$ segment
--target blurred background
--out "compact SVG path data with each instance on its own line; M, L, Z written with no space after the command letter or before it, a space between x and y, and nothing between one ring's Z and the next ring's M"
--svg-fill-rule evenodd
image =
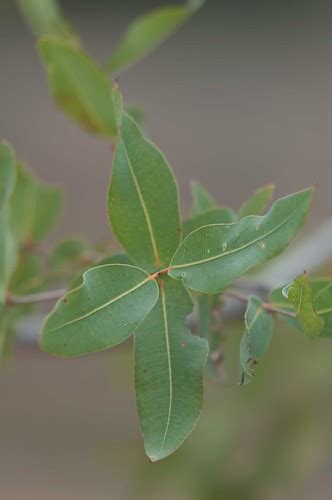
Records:
M176 454L163 462L150 465L145 457L135 406L130 342L109 352L72 361L59 361L28 347L18 346L13 360L0 372L0 498L7 500L164 499L255 500L331 498L332 344L327 340L312 342L278 324L270 352L258 368L254 383L242 389L237 386L238 345L243 326L239 323L228 328L226 351L227 384L223 386L207 382L203 415L194 433ZM308 228L312 228L331 215L332 152L331 147L332 111L331 19L332 5L326 1L236 1L208 0L205 7L178 33L148 57L119 77L125 100L146 110L148 134L164 150L179 180L184 214L190 206L189 179L201 181L220 202L237 208L257 186L273 181L279 196L316 183L319 187ZM0 0L0 135L10 141L18 153L42 179L61 185L66 195L62 221L54 237L84 234L91 242L110 236L106 214L106 192L111 166L110 145L83 132L55 107L48 95L46 81L34 47L34 39L20 17L14 1ZM104 62L128 22L144 11L167 2L149 0L63 0L61 4L67 17L82 37L89 52Z

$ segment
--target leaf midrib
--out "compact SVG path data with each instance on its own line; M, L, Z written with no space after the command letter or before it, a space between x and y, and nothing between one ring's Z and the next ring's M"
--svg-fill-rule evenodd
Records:
M299 208L296 210L281 223L270 231L252 241L249 242L241 247L231 250L222 253L208 258L202 259L198 261L176 265L171 265L171 270L175 269L195 266L196 265L203 264L229 255L240 251L266 238L285 225L300 209ZM226 224L212 224L208 226L222 226ZM230 225L229 223L225 225ZM198 229L198 231L202 229ZM238 223L233 223L236 224Z
M160 456L164 449L169 428L171 418L173 402L173 385L172 366L170 349L169 334L167 312L165 292L162 286L160 288L160 293L162 305L164 328L166 347L169 378L169 403L167 421L164 434L161 445L157 455Z
M122 137L122 143L127 160L130 172L132 176L133 180L142 208L146 221L150 238L156 266L160 265L160 258L158 252L151 221L143 196L140 189L139 184L132 165L125 142Z
M145 284L149 281L151 281L151 277L149 275L146 279L141 282L130 289L117 296L112 298L112 299L98 307L79 317L62 324L50 330L49 332L57 331L67 326L85 319L114 303L119 300L133 292ZM77 291L77 289L72 291Z

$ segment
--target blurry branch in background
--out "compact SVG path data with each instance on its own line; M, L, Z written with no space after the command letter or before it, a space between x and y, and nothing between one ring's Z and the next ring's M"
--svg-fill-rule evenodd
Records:
M332 259L332 219L328 219L311 234L306 237L287 252L250 278L238 280L235 284L237 288L243 290L247 295L236 294L230 292L224 295L225 302L222 315L225 320L234 318L242 314L247 302L247 296L251 294L259 295L264 299L272 289L282 286L290 282L305 269L309 273L314 272ZM25 319L23 324L19 327L18 340L37 345L37 334L42 320L41 316L36 315ZM23 297L13 297L14 302L20 304L35 302L49 302L60 299L66 292L63 288L49 292ZM189 319L189 325L193 330L197 324L197 319L193 314Z

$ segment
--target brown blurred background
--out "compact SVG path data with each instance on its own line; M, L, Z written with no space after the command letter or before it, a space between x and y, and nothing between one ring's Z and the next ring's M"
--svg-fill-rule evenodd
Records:
M252 386L244 389L237 388L237 348L242 325L231 328L226 349L230 388L207 384L204 412L195 433L178 453L161 464L149 465L144 456L133 392L130 344L101 355L63 362L26 348L18 348L15 358L0 374L0 498L6 500L62 500L155 498L168 499L331 499L332 483L329 472L332 464L330 426L332 415L332 346L328 340L313 344L279 324L271 351L260 367ZM184 212L190 204L189 180L193 178L205 184L220 202L237 208L255 187L274 180L279 196L316 183L320 185L311 226L331 215L330 189L332 178L331 130L332 126L331 3L326 1L207 1L206 6L175 36L139 64L119 77L125 100L146 110L148 135L164 150L179 180ZM0 135L11 142L20 156L44 179L62 185L65 192L65 210L56 236L84 234L93 241L110 234L105 209L105 195L111 168L111 151L107 144L84 133L59 112L48 95L45 77L34 48L34 39L22 21L13 1L0 0ZM62 6L90 52L104 62L128 22L146 10L166 2L142 0L64 1Z

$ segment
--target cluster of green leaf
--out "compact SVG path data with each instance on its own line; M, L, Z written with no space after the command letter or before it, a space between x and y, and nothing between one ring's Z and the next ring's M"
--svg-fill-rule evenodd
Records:
M60 209L61 201L61 195L58 190L39 181L30 173L28 169L17 162L10 146L3 142L0 146L0 260L0 325L0 361L4 358L8 349L8 343L13 324L21 315L27 313L26 307L12 309L7 303L9 294L25 294L35 292L43 286L42 280L40 262L37 256L30 254L30 249L39 243L52 229Z
M28 171L17 163L9 146L3 143L0 150L0 282L1 332L6 332L14 314L25 314L30 306L12 307L20 296L36 292L58 279L67 278L69 291L59 300L44 322L40 341L41 349L53 355L74 357L111 348L133 335L134 344L136 400L147 454L152 462L167 457L179 447L195 426L202 408L204 370L213 379L219 378L222 321L216 313L222 306L220 298L237 295L227 289L235 286L238 278L282 252L302 227L310 209L313 192L312 188L278 199L263 216L275 190L270 184L256 191L238 211L218 204L206 190L196 183L192 183L193 205L190 219L181 221L178 188L171 168L163 154L143 133L136 119L140 114L125 107L118 85L109 81L107 72L115 73L142 57L185 21L197 8L197 3L156 10L132 23L104 70L85 53L76 35L69 29L54 1L30 0L24 4L24 12L41 38L37 45L47 73L52 94L58 106L82 127L111 141L114 147L112 174L107 197L110 225L124 252L104 258L78 239L59 242L43 262L34 251L52 228L58 215L60 200L58 191L37 181ZM240 384L248 383L254 375L254 367L267 350L272 336L273 316L283 317L310 336L329 335L332 328L332 281L322 280L309 283L306 276L301 276L285 289L273 292L269 303L256 296L246 297L245 330L240 346ZM187 327L187 318L195 306L198 319L198 335L193 335ZM1 338L6 339L8 333L1 333Z

